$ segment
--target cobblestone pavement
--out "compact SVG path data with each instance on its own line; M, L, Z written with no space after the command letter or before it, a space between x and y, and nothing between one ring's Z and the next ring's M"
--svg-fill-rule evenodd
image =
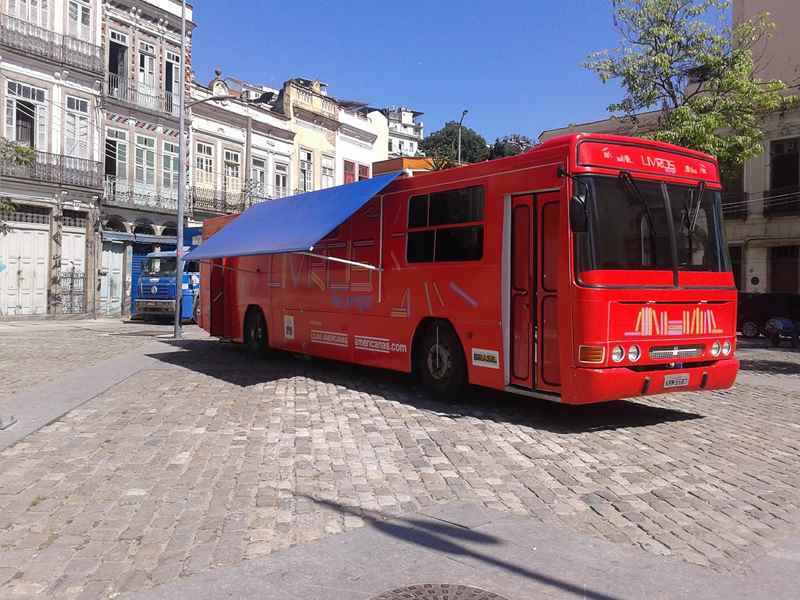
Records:
M0 398L28 389L34 385L55 379L60 375L79 368L93 365L113 357L133 350L157 336L171 333L169 326L143 323L122 323L118 320L103 319L79 321L0 321L0 371L2 378L0 389Z
M280 353L256 362L232 346L194 339L158 355L161 362L176 368L142 371L0 454L0 597L65 597L98 598L149 587L216 566L229 565L363 525L359 511L388 514L451 501L466 501L530 516L537 520L726 572L746 571L748 561L764 552L800 522L800 393L784 391L784 377L795 377L800 354L791 350L742 349L749 381L725 392L660 396L645 400L584 407L567 407L477 390L462 404L440 404L417 390L405 376L321 361L302 361Z

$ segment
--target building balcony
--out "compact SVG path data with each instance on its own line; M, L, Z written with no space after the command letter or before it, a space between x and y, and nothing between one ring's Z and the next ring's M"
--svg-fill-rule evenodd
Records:
M93 73L102 73L104 69L101 47L73 37L60 34L5 14L0 14L0 45L27 54L48 60L55 63L76 68Z
M138 182L106 175L104 200L105 204L147 211L167 213L177 213L177 189L170 188L164 189L157 189L155 185Z
M102 163L80 158L37 151L33 151L33 162L23 165L5 161L0 162L0 174L4 177L23 179L55 184L94 189L102 189Z
M768 217L781 216L788 216L800 214L800 186L790 186L764 191L764 216Z
M145 83L127 79L115 73L108 73L106 81L105 92L107 96L138 107L151 111L165 113L175 116L179 116L179 95L168 92L161 93L156 84Z
M218 189L213 187L201 185L196 185L191 187L189 196L191 200L191 210L194 215L202 214L215 215L238 213L247 208L247 196L243 190L236 190Z
M740 192L728 192L722 194L722 210L724 219L745 219L748 213L747 202L748 194Z

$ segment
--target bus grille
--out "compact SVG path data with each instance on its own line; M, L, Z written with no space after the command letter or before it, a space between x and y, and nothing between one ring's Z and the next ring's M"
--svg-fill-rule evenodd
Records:
M704 353L704 346L700 345L692 345L690 346L662 346L650 348L649 353L650 359L690 358L700 356Z

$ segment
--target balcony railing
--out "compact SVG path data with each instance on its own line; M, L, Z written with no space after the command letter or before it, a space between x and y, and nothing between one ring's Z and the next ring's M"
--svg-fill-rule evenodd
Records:
M0 14L0 45L58 63L77 68L94 73L102 73L104 69L101 47L73 37L60 34L6 14Z
M105 183L105 203L136 209L173 213L177 211L177 190L173 188L157 189L155 185L138 182L112 176L106 176Z
M722 194L722 207L723 217L733 219L742 218L746 218L748 213L748 201L747 203L748 194L740 192L728 192Z
M800 186L790 186L764 191L764 216L770 216L796 215L800 213Z
M130 80L114 73L108 73L105 92L107 96L135 105L148 110L167 113L175 116L179 116L179 104L177 95L170 92L161 93L156 82L141 82L134 80Z
M218 189L208 186L200 185L196 185L191 188L190 198L192 210L194 214L222 214L237 213L247 208L247 194L241 190L232 190Z
M0 174L4 176L86 188L99 189L103 188L102 177L102 163L80 158L43 152L34 151L32 163L26 164L18 164L8 161L0 161Z

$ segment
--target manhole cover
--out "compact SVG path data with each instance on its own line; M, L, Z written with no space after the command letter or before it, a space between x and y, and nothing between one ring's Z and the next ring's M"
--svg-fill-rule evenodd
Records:
M371 600L505 600L504 598L493 593L473 587L449 584L421 584L385 592Z

